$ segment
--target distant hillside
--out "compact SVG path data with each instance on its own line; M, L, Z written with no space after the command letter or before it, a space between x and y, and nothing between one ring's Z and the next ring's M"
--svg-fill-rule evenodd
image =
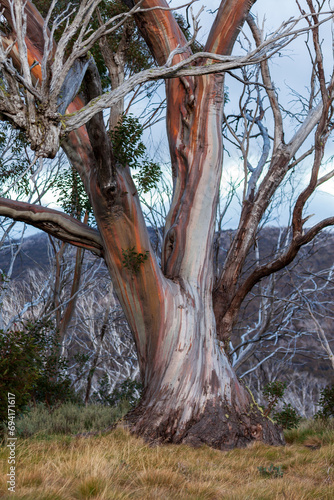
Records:
M52 258L53 252L50 242L50 238L49 235L41 231L24 239L19 253L15 260L13 268L12 279L23 278L29 269L34 269L47 270L50 265L50 255ZM16 252L19 242L10 246L5 244L3 248L0 251L0 269L7 274L8 272L12 256L12 254ZM149 231L153 247L155 248L156 244L156 234L153 229L149 229ZM92 255L88 250L85 256L89 258ZM76 249L73 245L73 256Z
M41 232L24 239L22 245L21 250L16 258L13 269L12 278L16 278L23 277L28 269L36 269L45 270L49 267L48 248L48 242L49 238L47 234L43 232ZM16 251L17 245L14 244L11 248L5 245L5 248L0 251L0 268L7 274L9 267L11 261L12 253Z
M23 240L22 248L15 262L13 272L13 279L24 275L28 268L48 269L49 263L49 256L48 251L49 237L46 233L40 232ZM305 247L301 249L293 265L299 265L299 272L303 266L307 263L308 269L317 272L323 269L330 268L334 263L334 233L328 232L324 232L315 239L315 240ZM276 249L279 233L279 229L274 227L267 227L261 230L258 243L261 261L268 260L272 256ZM235 230L227 230L222 232L219 242L220 247L219 252L219 265L222 265L226 256L231 240L235 234ZM11 258L11 249L7 247L0 251L0 268L7 273ZM247 268L251 268L255 260L254 247L253 247L247 260L248 264ZM156 246L156 235L154 229L149 229L150 236L154 247Z
M277 275L277 295L281 297L287 296L293 289L293 283L299 283L312 273L316 274L325 269L329 269L334 263L334 233L324 232L311 243L302 249L296 259L289 267L289 274L282 270ZM39 233L24 239L20 252L15 261L12 278L15 279L24 280L28 269L47 270L50 265L49 259L53 252L48 236L44 233ZM291 365L292 370L299 367L316 377L328 380L332 379L332 369L330 363L325 360L314 359L320 352L319 342L311 337L304 337L299 342L305 349L310 351L310 355L304 355L300 354L295 356ZM271 258L276 250L279 233L279 229L270 227L262 230L258 242L261 261L265 262ZM247 297L241 312L238 324L241 328L256 323L259 305L259 290L258 285L253 290L251 300ZM219 240L219 268L223 265L234 231L229 230L223 232ZM15 250L15 246L11 249L7 247L0 252L0 267L4 272L8 272L8 268L11 258L11 252ZM310 322L310 317L298 321L297 327L302 331L314 331L314 326ZM333 337L334 327L334 318L329 317L323 325L330 341ZM255 263L255 247L253 247L247 260L245 268L245 276L251 271ZM334 286L332 286L326 298L328 304L334 304ZM153 245L157 244L155 232L151 228L150 233ZM92 258L91 252L86 252L86 258ZM103 264L100 272L107 273L106 269ZM234 334L238 339L238 330ZM73 246L73 257L76 251Z

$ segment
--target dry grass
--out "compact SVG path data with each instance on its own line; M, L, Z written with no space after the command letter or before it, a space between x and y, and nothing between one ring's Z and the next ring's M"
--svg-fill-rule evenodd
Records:
M33 500L98 499L153 499L208 500L213 499L242 500L293 499L334 499L334 434L331 440L319 438L315 447L305 446L304 442L289 444L285 447L269 447L257 442L247 449L222 452L205 447L194 449L184 446L172 446L150 447L141 440L129 435L124 429L118 428L108 435L88 438L66 437L45 440L37 439L19 440L17 444L17 480L16 493L8 494L6 484L8 451L4 446L0 449L1 467L0 498ZM260 466L268 467L272 463L283 468L283 478L265 478L257 471Z

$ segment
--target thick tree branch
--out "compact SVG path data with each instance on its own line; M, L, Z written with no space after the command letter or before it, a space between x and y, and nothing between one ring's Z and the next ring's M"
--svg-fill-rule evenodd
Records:
M223 322L229 325L233 324L239 311L242 302L251 289L262 279L282 269L291 263L295 258L301 247L313 240L318 233L327 227L334 226L334 217L330 217L320 222L307 231L306 234L296 236L291 242L287 250L276 259L268 263L258 267L250 274L239 288L232 300L229 309L224 318Z
M255 0L222 0L205 46L205 51L217 54L231 54L235 41L252 5L257 1ZM238 29L234 28L238 25Z
M96 114L87 122L86 127L91 145L96 161L98 182L105 195L113 195L116 190L116 174L112 149L111 141L105 126L102 112ZM94 61L90 60L84 80L84 87L85 95L88 101L102 94L102 88L98 70Z
M167 0L144 0L141 4L141 9L155 9L145 12L136 14L135 17L137 25L150 49L151 52L159 65L165 64L171 52L179 47L187 46L187 41L166 1ZM175 57L177 62L186 58L192 53L189 48L184 53L179 54ZM123 0L124 3L129 6L129 2ZM139 1L132 1L133 5Z
M15 201L4 198L0 198L0 216L8 217L14 220L26 223L44 231L53 236L65 242L67 242L78 247L87 249L101 257L103 256L103 247L102 240L98 231L75 219L68 215L58 211L44 207L27 203Z

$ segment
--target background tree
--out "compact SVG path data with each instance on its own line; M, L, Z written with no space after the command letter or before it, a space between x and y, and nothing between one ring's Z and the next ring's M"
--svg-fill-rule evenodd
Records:
M94 32L90 28L90 21L100 1L84 0L76 10L65 9L51 22L56 2L52 2L45 22L32 4L14 0L1 0L8 31L2 38L1 68L4 84L0 98L0 109L3 115L25 131L32 147L40 157L56 155L60 141L72 165L79 174L89 198L97 225L95 229L69 215L52 210L2 198L0 213L15 219L25 221L67 242L90 250L105 259L117 294L135 339L144 391L140 404L128 418L132 430L148 438L195 444L205 443L224 449L258 439L275 444L283 442L279 432L254 406L247 391L237 378L229 363L227 355L218 343L215 335L226 345L244 298L256 283L291 262L301 247L310 241L321 229L334 223L333 217L304 231L303 207L316 186L325 180L318 177L326 142L332 129L331 121L333 77L326 81L319 37L320 15L310 0L306 0L310 13L301 15L307 22L305 27L297 28L297 21L289 21L271 37L265 40L251 17L247 17L257 47L241 57L231 57L234 42L253 2L242 0L222 0L202 52L194 53L165 0L123 1L130 10L104 21L101 14L96 14L100 25ZM218 280L213 279L212 250L222 165L222 122L224 98L224 80L222 71L260 62L262 83L272 110L274 122L274 137L271 160L255 168L244 198L239 227L233 240ZM129 92L143 82L166 78L167 126L173 176L173 198L166 222L160 267L152 249L136 189L132 180L129 166L117 160L101 111L109 106L116 116L109 124L121 123L119 103ZM274 86L270 79L267 57L288 43L288 38L308 29L313 34L315 80L321 92L312 95L309 112L289 143L284 141L282 116ZM253 269L244 277L242 271L259 225L275 192L296 161L296 154L314 129L315 134L311 180L294 207L291 242L279 257ZM96 66L87 54L97 41L117 30L130 15L134 16L142 35L159 67L142 71L117 84L104 95ZM56 43L52 39L63 22L66 27ZM85 96L76 97L82 83ZM199 30L194 18L194 32Z

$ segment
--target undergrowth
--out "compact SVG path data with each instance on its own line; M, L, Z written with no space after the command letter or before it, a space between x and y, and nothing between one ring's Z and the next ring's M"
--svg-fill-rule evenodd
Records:
M48 499L59 500L80 499L111 500L124 499L235 500L265 500L278 499L301 500L316 499L329 500L334 498L334 426L332 422L304 422L298 428L286 432L287 446L271 447L255 441L249 448L222 452L205 446L196 449L183 445L148 446L144 441L133 436L121 427L103 435L85 437L67 436L49 436L48 440L41 438L17 439L17 485L15 494L8 494L6 487L7 459L8 451L4 445L0 450L0 459L2 463L0 482L0 497L6 499L24 500ZM320 445L311 447L308 443L309 436L318 437Z
M287 430L285 432L285 439L288 444L303 444L310 447L314 446L334 445L334 419L310 419L308 420L304 420L299 424L298 428Z
M28 438L34 436L42 437L48 439L53 435L74 435L79 433L96 432L100 432L111 426L123 416L129 410L130 406L125 400L116 407L97 405L79 406L72 403L65 403L58 407L50 409L43 404L39 404L32 408L27 412L16 419L16 436L19 438Z

